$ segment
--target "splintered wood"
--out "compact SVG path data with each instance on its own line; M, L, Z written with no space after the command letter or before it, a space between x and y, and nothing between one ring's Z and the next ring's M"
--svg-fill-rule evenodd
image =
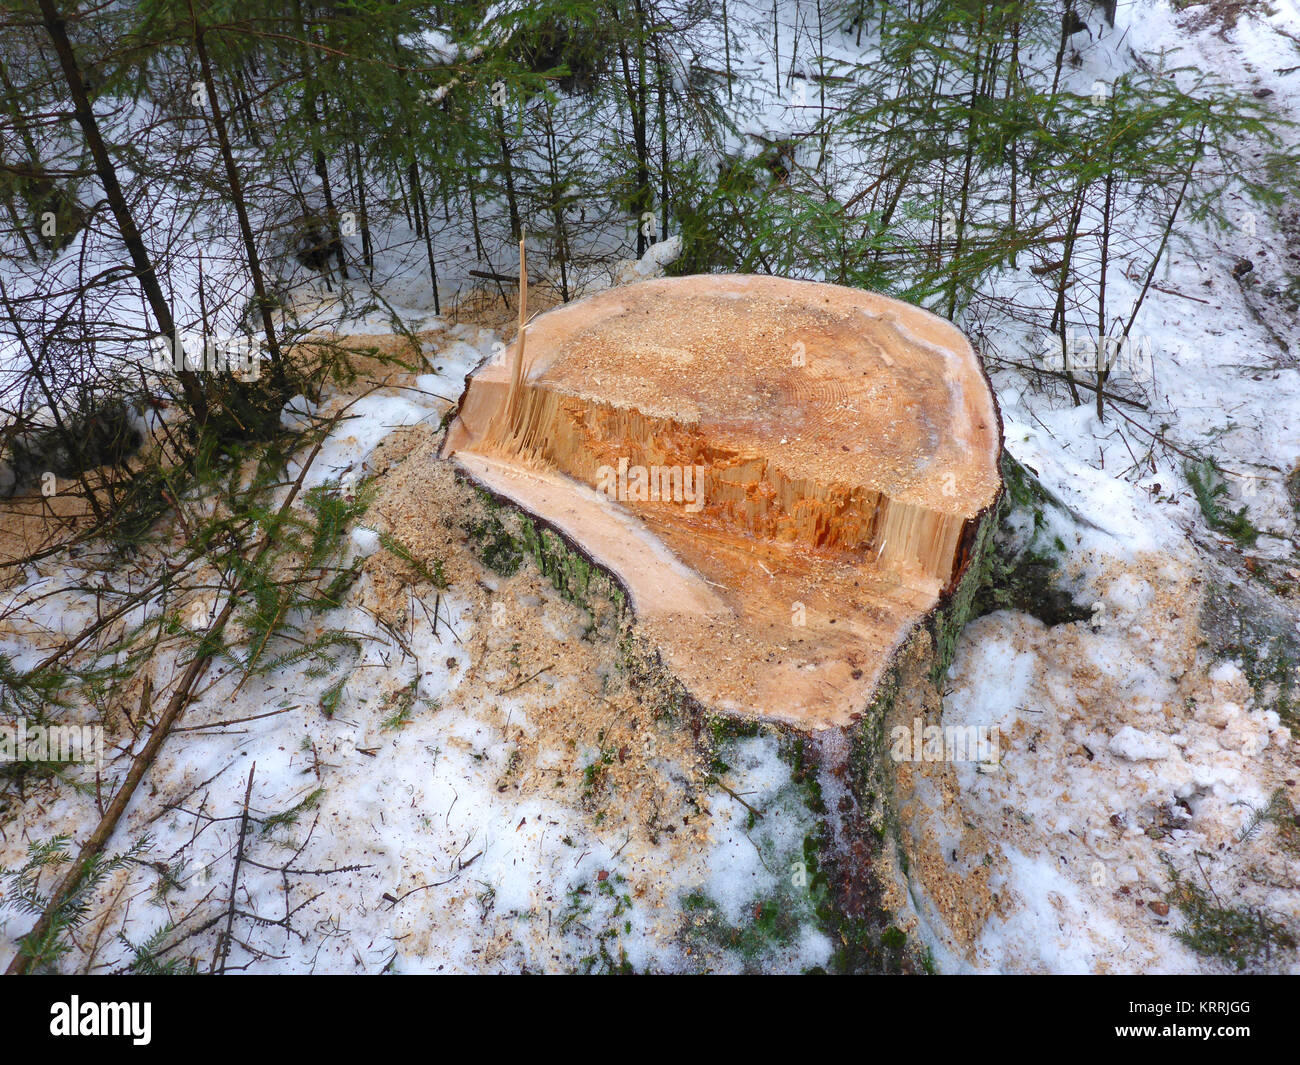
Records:
M898 301L839 286L752 276L701 276L650 281L608 291L550 311L528 326L525 358L511 348L473 373L442 452L471 480L562 532L626 588L641 632L694 697L710 709L816 729L846 724L867 707L895 652L964 574L973 537L1000 492L1000 422L987 381L968 342L944 320Z

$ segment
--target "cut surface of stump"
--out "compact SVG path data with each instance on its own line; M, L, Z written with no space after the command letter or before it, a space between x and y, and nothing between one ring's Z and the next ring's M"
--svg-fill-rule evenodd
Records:
M963 578L976 533L1000 494L1001 422L983 370L966 339L943 319L893 299L834 285L755 276L708 275L655 280L613 289L545 313L526 328L518 386L510 385L520 339L471 374L443 451L470 480L561 532L627 590L639 630L695 699L712 710L812 729L846 725L867 707L896 651Z

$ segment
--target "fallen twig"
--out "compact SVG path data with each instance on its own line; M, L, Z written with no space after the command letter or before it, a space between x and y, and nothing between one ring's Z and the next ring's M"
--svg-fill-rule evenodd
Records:
M255 761L250 768L246 788L241 819L240 832L234 858L234 864L226 918L226 928L218 944L217 957L214 967L219 974L224 974L232 940L233 924L236 912L236 899L240 868L242 862L249 818L249 806L256 765Z
M174 728L172 732L202 731L240 723L244 723L282 714L301 708L297 706L293 706L261 714L245 717L220 721L207 724L179 727Z
M734 799L759 819L763 819L763 813L751 805L737 793L720 780L716 782L718 787Z
M512 693L531 681L545 672L548 667L544 667L510 688L496 693L500 696Z

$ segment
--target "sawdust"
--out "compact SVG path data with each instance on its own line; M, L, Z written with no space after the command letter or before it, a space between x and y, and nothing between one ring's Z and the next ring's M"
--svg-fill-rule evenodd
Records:
M594 613L555 598L551 585L530 565L505 580L485 569L472 552L466 526L490 517L476 493L437 458L438 436L426 431L409 433L403 461L381 474L379 491L366 520L391 535L426 568L436 565L459 596L469 598L476 623L469 647L469 664L454 696L460 704L488 710L487 719L512 738L516 768L500 788L554 799L557 785L586 778L578 799L589 808L601 807L604 825L660 846L666 837L674 847L703 847L708 826L694 801L707 771L688 731L655 714L641 692L632 690L618 664L617 619L609 603L591 603ZM416 569L387 552L378 552L365 561L367 607L392 620L406 608L408 586L422 582ZM526 695L528 725L510 721L501 696L518 692Z
M961 816L961 787L952 761L894 761L894 802L899 832L908 856L909 876L918 883L964 951L969 951L998 903L991 888L992 863L986 859L996 848L981 830ZM896 727L911 730L916 719L924 726L941 724L943 707L939 693L924 679L930 660L929 635L921 632L909 642L898 661L900 684L883 733L890 737ZM901 899L893 901L898 911L905 910ZM879 757L889 757L889 751L880 751Z
M1196 567L1156 555L1098 564L1097 583L1105 590L1093 622L1046 627L1029 619L999 631L1011 653L1030 670L1020 705L1005 707L1009 720L1001 729L1001 762L997 773L963 777L963 787L941 789L948 823L983 837L997 878L1005 879L1007 855L1014 851L1046 864L1073 886L1076 902L1056 894L1064 928L1082 915L1067 913L1071 906L1088 907L1078 935L1094 941L1098 958L1110 953L1107 928L1121 928L1129 943L1126 964L1139 969L1167 953L1175 923L1165 903L1175 872L1237 905L1256 906L1295 925L1300 924L1300 852L1281 845L1274 825L1246 831L1270 796L1282 794L1293 809L1300 805L1300 756L1288 730L1273 712L1259 705L1242 671L1209 660L1201 647L1197 605L1208 586ZM954 689L978 686L988 661L960 655L949 679ZM1003 895L996 912L1002 917L1042 903L1012 891ZM954 929L970 958L981 928L960 918ZM999 620L990 617L973 623L966 646L977 645ZM1140 745L1122 743L1121 733L1139 738ZM960 848L952 870L962 871Z

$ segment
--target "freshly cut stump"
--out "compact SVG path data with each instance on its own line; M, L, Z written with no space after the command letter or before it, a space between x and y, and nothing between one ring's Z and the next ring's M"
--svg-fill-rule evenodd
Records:
M712 711L815 731L849 726L870 706L909 636L951 602L974 571L1001 491L999 414L980 363L965 338L947 322L902 302L846 287L766 277L709 275L649 281L610 290L548 312L527 327L519 384L510 383L520 340L473 372L442 451L475 484L553 528L625 589L640 633L698 704ZM930 640L935 656L952 640Z

